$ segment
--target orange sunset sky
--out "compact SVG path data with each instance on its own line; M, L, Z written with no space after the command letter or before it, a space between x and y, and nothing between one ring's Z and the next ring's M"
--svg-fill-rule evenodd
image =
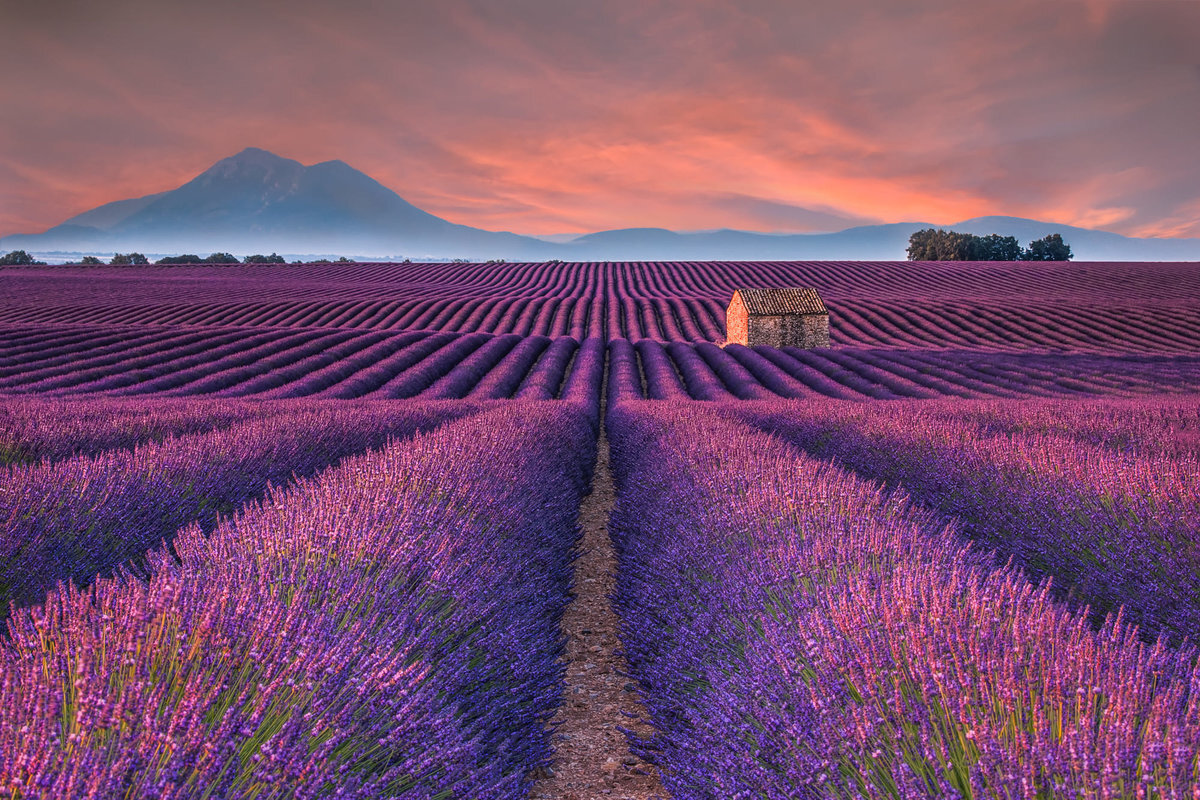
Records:
M867 222L923 221L944 224L987 213L1023 216L1141 236L1200 236L1200 1L1196 0L848 0L825 3L783 2L526 0L322 3L0 0L6 45L0 53L0 234L40 231L101 203L175 188L220 159L253 145L304 162L343 159L429 212L470 226L537 234L645 226L692 230L721 227L792 232L835 230Z

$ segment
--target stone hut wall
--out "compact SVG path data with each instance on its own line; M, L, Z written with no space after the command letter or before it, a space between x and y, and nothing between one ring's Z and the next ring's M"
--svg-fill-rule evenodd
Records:
M748 319L748 346L763 345L774 347L790 346L804 349L815 348L826 348L830 346L827 315L784 315L780 316L756 316Z
M749 346L749 318L746 306L739 296L735 296L727 309L726 318L726 342Z

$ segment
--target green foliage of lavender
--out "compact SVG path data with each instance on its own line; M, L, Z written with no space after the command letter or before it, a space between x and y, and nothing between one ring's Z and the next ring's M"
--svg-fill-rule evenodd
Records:
M514 402L347 461L286 491L273 490L207 536L194 524L174 539L179 562L162 549L148 555L146 582L124 574L96 581L89 589L52 591L43 607L21 610L10 621L11 640L0 653L0 784L6 797L33 798L167 797L172 798L515 798L527 795L529 771L549 761L548 722L562 696L561 635L558 622L566 602L577 537L575 517L595 445L592 427L575 403Z
M619 500L611 526L619 557L617 601L624 648L658 734L633 746L659 764L672 798L688 798L1177 798L1200 791L1200 680L1194 650L1145 643L1126 623L1112 618L1098 631L1016 570L997 565L934 514L828 463L806 457L783 441L726 416L717 405L624 402L609 413L608 424Z

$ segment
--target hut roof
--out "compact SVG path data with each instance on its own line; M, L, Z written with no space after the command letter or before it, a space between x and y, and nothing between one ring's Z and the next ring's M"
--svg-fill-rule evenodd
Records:
M806 315L829 314L816 289L806 287L782 287L780 288L740 288L735 291L740 295L746 307L748 315L755 316L765 315L770 316L795 314Z

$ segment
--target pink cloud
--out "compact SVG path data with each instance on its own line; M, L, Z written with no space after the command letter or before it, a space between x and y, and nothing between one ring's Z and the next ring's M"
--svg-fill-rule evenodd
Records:
M0 128L0 233L41 229L103 202L174 188L217 160L252 144L307 163L338 158L370 174L419 206L457 222L523 233L652 225L684 229L730 226L778 230L780 208L814 209L788 218L797 230L833 219L950 222L985 214L1016 214L1139 234L1198 235L1200 165L1191 153L1200 121L1200 3L1056 2L857 0L816 10L774 2L583 2L450 0L431 5L352 2L335 7L307 0L268 10L223 0L208 4L112 3L101 8L71 0L49 0L5 15L6 29L27 46L0 52L0 103L13 123Z

